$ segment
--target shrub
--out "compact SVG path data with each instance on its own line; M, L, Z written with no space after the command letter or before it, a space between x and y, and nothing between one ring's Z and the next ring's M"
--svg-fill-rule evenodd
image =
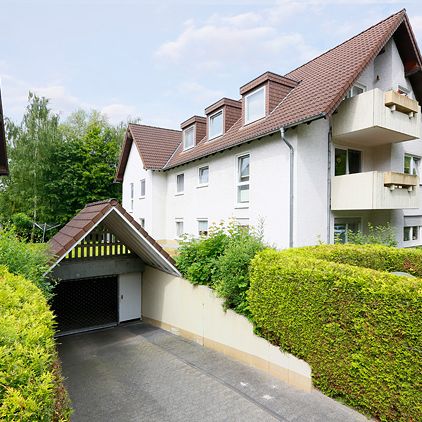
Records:
M52 288L50 282L45 279L43 275L49 268L50 255L48 253L48 246L44 244L36 244L26 243L18 239L13 231L0 230L0 265L5 265L12 274L21 275L31 281L40 288L47 297L50 296Z
M381 225L377 225L375 226L368 222L368 229L367 233L360 231L355 232L349 229L347 235L348 243L363 245L364 244L378 244L393 247L397 246L396 234L394 229L388 222L385 226Z
M324 246L279 252L268 250L258 253L251 263L251 285L248 295L250 309L258 331L266 338L278 345L284 350L304 359L311 365L315 384L325 393L359 409L383 420L400 421L411 421L422 420L421 392L422 387L420 349L422 342L421 312L422 308L422 280L415 278L399 277L387 273L335 262L322 261L314 256L327 258L332 261L341 261L342 252L356 265L360 257L352 258L352 254L358 251L357 247L345 245L340 248ZM388 257L381 258L382 253L391 252L392 261L403 262L403 257L397 257L393 248L363 248L361 265L385 266L392 270Z
M368 245L338 244L336 245L323 245L291 249L285 252L296 255L300 254L304 256L311 256L321 259L338 263L349 264L386 272L399 271L407 272L418 277L422 277L422 250L414 248L401 249L378 245Z
M42 293L34 284L20 276L11 275L4 267L0 267L0 420L41 421L69 420L69 403L63 388L53 336L54 332L53 316Z
M217 295L224 299L224 309L231 308L235 311L248 317L250 316L246 294L250 286L249 273L250 262L256 253L264 249L264 244L260 236L252 231L244 231L235 236L230 238L223 253L218 259L216 265L216 269L213 274L213 285L216 291Z

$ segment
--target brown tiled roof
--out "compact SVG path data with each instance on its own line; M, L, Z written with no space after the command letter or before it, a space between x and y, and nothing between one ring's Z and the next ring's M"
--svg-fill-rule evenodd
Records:
M0 175L8 175L8 162L6 152L6 139L5 135L4 122L2 105L1 94L1 90L0 93Z
M133 141L134 141L143 162L144 168L157 170L162 169L169 160L182 139L182 132L178 130L168 129L138 124L129 124L119 161L116 177L116 181L122 181L127 162Z
M253 123L243 126L240 118L222 137L207 142L206 137L193 149L184 152L180 145L163 169L169 169L255 139L276 132L282 127L290 127L302 122L331 115L352 85L364 69L379 53L401 24L410 25L404 9L345 42L285 75L288 79L300 82L280 103L268 116Z
M241 108L241 101L237 100L234 100L225 97L212 104L205 109L205 114L208 115L212 113L214 111L224 106L228 106L236 108Z
M288 86L292 88L296 87L299 81L271 72L267 71L241 87L240 88L240 94L243 95L247 93L262 84L268 81L274 82Z
M119 203L116 199L110 199L108 200L91 203L87 205L71 220L49 241L50 249L57 261L64 257L72 247L78 243L94 226L98 222L113 208L120 212L149 243L155 249L168 261L174 266L174 261L170 256L141 226Z

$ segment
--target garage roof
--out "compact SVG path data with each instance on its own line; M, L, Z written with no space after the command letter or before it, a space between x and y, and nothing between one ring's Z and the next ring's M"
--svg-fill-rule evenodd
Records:
M55 257L54 263L49 270L51 270L77 245L91 232L101 223L110 233L112 233L134 253L140 257L146 264L158 269L174 275L180 276L174 261L169 255L141 226L119 203L116 199L109 199L109 200L91 203L87 205L50 240L50 248Z

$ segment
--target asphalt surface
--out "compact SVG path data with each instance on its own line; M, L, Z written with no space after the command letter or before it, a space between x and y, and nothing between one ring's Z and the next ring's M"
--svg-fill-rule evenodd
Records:
M329 422L368 421L365 417L316 391L306 393L293 388L279 380L208 349L162 330L142 323L138 323L99 331L68 336L59 339L59 353L62 361L64 374L74 410L72 421L126 421L184 421L231 421L318 421Z

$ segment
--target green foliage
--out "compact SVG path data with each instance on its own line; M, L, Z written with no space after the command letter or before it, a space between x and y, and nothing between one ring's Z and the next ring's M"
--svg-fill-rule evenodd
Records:
M44 244L36 244L26 243L18 239L14 232L0 229L0 265L6 266L11 273L17 275L21 275L32 282L41 289L47 298L50 297L52 286L42 275L49 269L49 261L51 257L48 252L48 246Z
M375 226L368 222L368 229L367 233L360 231L354 232L350 230L348 232L348 243L363 245L364 244L378 244L393 247L397 246L396 234L392 226L388 222L385 226L381 225Z
M11 275L4 267L0 267L0 419L14 421L48 421L69 420L70 413L69 402L63 389L62 380L57 365L57 356L54 339L54 328L53 315L49 308L45 299L39 290L34 284L20 276Z
M316 258L334 262L359 266L387 272L399 271L406 272L418 277L422 277L422 250L415 248L393 248L381 245L365 245L340 244L336 245L323 245L299 248L287 250L286 252L295 255L300 254L304 256L312 256Z
M420 358L422 339L422 281L417 278L399 277L385 272L356 266L370 266L390 270L403 268L405 253L410 253L413 263L422 256L407 250L400 254L397 249L378 246L334 245L279 252L268 250L258 253L251 263L251 285L248 295L250 309L258 330L264 337L278 345L284 350L304 359L311 365L315 384L325 393L374 416L384 421L401 421L422 420L422 362Z
M33 224L31 218L21 211L20 213L12 214L11 219L12 226L17 236L22 239L30 240L31 234L33 228Z

